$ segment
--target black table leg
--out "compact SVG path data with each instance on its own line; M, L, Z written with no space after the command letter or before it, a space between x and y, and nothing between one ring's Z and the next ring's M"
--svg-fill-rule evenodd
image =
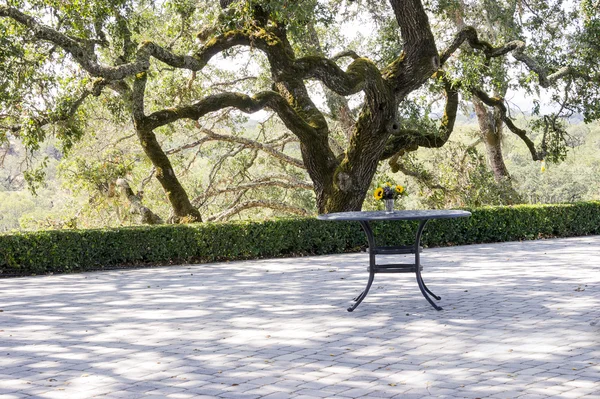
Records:
M433 297L437 300L441 300L441 297L435 294L431 291L429 289L425 284L423 280L423 285L426 291Z
M355 303L348 308L346 311L351 312L363 301L367 294L370 289L371 286L374 279L374 274L371 270L370 273L368 281L365 290L354 299Z
M438 300L442 298L432 293L427 287L423 281L421 274L420 257L419 249L422 233L426 224L428 220L424 220L420 222L417 232L415 242L415 269L417 282L422 294L429 303L438 311L443 309L443 308L435 304L432 299L426 294L428 293Z
M369 278L366 287L361 294L354 298L355 303L346 310L351 313L364 299L368 293L372 284L374 279L375 269L375 242L373 232L368 222L366 221L359 221L362 227L366 234L369 246Z

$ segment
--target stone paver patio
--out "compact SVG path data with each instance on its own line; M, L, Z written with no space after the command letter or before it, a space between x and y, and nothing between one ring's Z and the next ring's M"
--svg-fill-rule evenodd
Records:
M433 310L419 292L413 275L377 275L371 293L353 314L345 312L350 299L361 291L366 281L367 253L116 271L0 280L0 398L86 398L90 397L129 398L190 398L197 397L252 398L330 397L347 398L443 398L600 398L600 236L589 237L430 249L423 252L424 279L433 291L442 296L443 312Z

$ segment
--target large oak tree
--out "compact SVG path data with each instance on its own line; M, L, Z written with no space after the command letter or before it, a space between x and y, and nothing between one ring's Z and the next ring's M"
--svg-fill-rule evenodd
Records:
M49 1L12 1L0 6L0 22L5 32L0 39L2 64L6 69L2 108L2 130L32 143L43 138L44 125L55 124L66 127L63 137L67 143L83 133L76 123L79 106L90 97L117 93L126 104L140 144L156 170L156 175L172 207L175 222L200 221L202 217L190 200L157 136L163 127L183 121L197 121L222 110L233 108L248 114L270 108L299 141L303 165L312 180L319 213L360 209L379 163L389 158L393 164L406 153L420 147L441 147L453 131L461 90L468 90L489 106L495 107L502 113L505 123L510 124L503 98L488 95L477 87L445 72L445 64L463 46L489 61L509 54L533 75L541 87L565 78L589 85L598 83L599 73L576 64L544 62L530 54L524 41L517 38L494 44L481 40L474 26L462 26L448 37L436 41L422 0L390 0L385 4L369 1L359 2L361 6L387 10L392 19L388 21L400 45L385 63L362 56L349 49L330 55L321 50L309 55L300 53L297 43L304 37L315 36L314 23L331 24L335 19L322 23L323 4L316 1L223 1L211 7L204 1L174 1L155 4L151 1L99 0L85 3ZM152 82L164 68L189 74L190 87L217 55L234 53L239 47L262 53L269 73L270 89L251 92L224 91L202 95L202 91L169 105L167 98L149 108L149 91L161 89ZM317 80L333 95L340 97L360 95L362 100L356 120L348 128L348 143L341 153L332 147L330 126L324 113L310 94L308 83ZM410 94L432 80L445 99L444 113L436 129L423 129L405 119L402 108ZM164 6L170 6L181 19L181 29L171 42L138 39L150 36L152 31L140 34L141 19L160 25ZM33 114L20 112L19 101L40 102L34 93L27 98L17 94L39 82L59 88L44 92L58 99ZM175 42L195 29L201 42L180 48ZM194 15L211 12L218 16L205 26L194 26ZM71 85L64 73L74 65L82 70L75 73L80 85ZM339 10L344 4L338 0L327 3L329 13ZM583 100L587 105L597 100L593 93ZM11 65L23 74L15 76L7 69ZM52 64L63 62L62 69Z

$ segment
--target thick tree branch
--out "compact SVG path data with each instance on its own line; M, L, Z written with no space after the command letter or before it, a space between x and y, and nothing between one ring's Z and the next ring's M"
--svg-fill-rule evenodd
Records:
M233 30L209 40L194 56L178 55L166 48L162 47L151 41L146 41L140 45L136 52L135 61L115 66L104 65L97 62L94 54L90 54L79 42L56 30L38 22L32 17L12 7L0 6L0 17L8 17L30 28L37 38L56 44L72 56L87 72L96 77L101 77L110 81L115 81L147 71L150 65L150 57L153 57L168 65L176 68L197 71L201 70L213 56L234 46L243 45L256 47L266 52L273 59L277 58L285 64L294 64L288 73L299 73L301 78L317 78L321 80L333 90L339 87L340 95L354 94L360 90L365 81L364 72L380 74L372 63L364 59L357 59L352 63L347 72L343 72L333 61L322 57L310 57L294 61L281 41L273 40L273 35L263 30L254 31L244 30Z
M309 56L301 58L294 62L293 69L293 73L297 76L306 79L316 79L322 82L331 90L340 95L345 96L355 94L364 90L366 85L377 80L382 80L381 73L372 61L366 58L356 58L348 67L345 72L332 60L318 56Z
M281 33L273 32L269 29L260 29L255 31L245 30L233 30L209 40L201 50L195 54L195 59L209 61L215 54L238 45L255 47L263 51L268 56L272 71L276 80L281 81L288 79L317 79L321 81L331 90L341 95L355 94L363 89L364 85L374 78L382 76L372 61L365 58L360 58L354 51L346 51L337 55L332 60L322 56L311 56L295 59L292 49L286 45L285 38L280 37ZM334 62L345 55L354 59L345 72ZM177 66L173 63L166 62L170 65Z
M91 54L76 40L49 27L38 22L32 17L12 7L0 6L0 17L8 17L23 25L27 26L33 33L36 38L50 42L60 47L68 53L89 73L93 76L98 77L102 77L108 80L119 80L123 78L145 70L149 67L148 59L141 59L133 63L113 67L99 64L95 61L95 57Z
M473 48L483 51L486 56L492 58L504 55L516 49L525 45L525 43L521 41L512 41L502 46L496 47L485 41L479 40L477 32L475 28L471 26L468 26L460 30L448 47L440 54L440 62L442 66L458 48L466 41Z
M115 81L147 71L150 65L149 60L151 56L173 67L195 71L201 70L213 56L225 50L238 45L252 45L258 43L266 45L265 41L244 31L232 31L211 40L193 56L175 54L169 50L149 41L142 43L136 52L135 61L115 66L104 65L97 62L94 54L90 52L76 40L54 29L39 22L34 18L12 7L0 6L0 17L8 17L29 28L38 39L48 41L60 47L69 54L92 76L101 77L110 81Z
M334 55L331 59L332 61L336 61L340 59L345 57L349 57L355 60L361 58L361 57L357 55L357 53L352 50L346 50Z
M541 160L544 158L544 154L539 154L535 147L535 145L531 139L527 135L526 131L517 127L512 120L508 116L508 109L504 103L504 99L500 97L490 97L483 91L476 88L471 89L471 93L478 98L484 103L489 106L495 107L500 113L501 118L509 129L515 134L522 139L527 146L531 154L534 161Z
M404 59L407 63L417 65L425 62L430 64L433 72L439 68L439 60L434 37L430 27L428 18L423 6L421 0L389 0L399 26L404 44Z
M454 128L459 104L459 94L457 89L447 80L443 78L446 97L446 101L444 113L437 130L432 132L424 132L416 130L401 130L391 135L386 144L386 148L381 157L382 160L392 157L396 160L408 151L415 151L418 147L435 148L440 148L447 142Z
M442 66L449 58L465 41L474 49L480 50L489 58L498 57L512 52L513 57L527 66L529 70L535 72L538 76L540 87L547 88L562 78L568 77L581 79L588 82L596 82L600 83L600 73L590 75L583 73L572 67L568 66L563 67L552 73L531 57L525 53L526 47L525 42L518 40L511 41L501 46L495 47L488 42L479 39L476 28L469 26L460 30L452 42L440 55L440 61Z
M146 119L144 112L144 96L147 78L147 74L143 72L136 74L134 82L131 98L133 118L137 136L144 151L153 164L156 171L156 177L165 191L168 199L173 208L173 215L168 220L178 223L183 222L202 221L202 218L198 210L192 205L186 192L176 175L168 156L163 149L157 139L152 127L147 127L145 123Z
M117 179L115 184L120 188L122 194L129 202L131 207L130 210L131 213L140 215L141 223L146 224L162 224L163 220L159 216L155 214L148 208L143 205L139 196L134 193L126 179Z
M441 67L434 37L429 24L428 18L421 0L389 0L400 28L403 45L403 52L383 70L384 79L391 83L398 101L402 101L408 94L420 86Z
M322 82L320 83L324 91L326 102L330 111L330 117L334 120L338 121L348 143L353 132L356 121L352 114L348 101L345 97L338 94L331 90ZM320 42L318 34L312 22L307 25L307 33L306 44L308 47L308 51L323 57L325 54ZM335 154L338 156L345 151L333 135L329 134L329 144ZM350 57L355 60L360 58L355 52L351 51L345 51L333 57L332 60L335 61L343 57Z
M349 95L357 93L363 90L365 85L375 79L380 79L381 74L373 62L365 58L361 58L352 51L346 51L330 59L323 56L311 56L295 59L291 48L286 47L286 41L276 33L265 30L252 31L242 30L228 32L209 41L201 51L196 54L196 58L203 59L209 59L216 53L237 45L245 45L259 48L267 54L275 79L279 81L294 79L304 80L309 79L316 79L321 81L331 90L341 95ZM342 70L334 61L345 56L351 57L355 60L349 65L346 71Z
M130 99L131 103L131 109L134 122L137 128L143 128L144 122L146 118L145 113L144 107L145 103L145 93L147 81L147 72L141 72L136 75L133 85L133 89L131 93Z
M230 107L236 108L245 113L254 113L267 107L275 111L287 127L302 140L309 141L317 136L315 128L302 119L280 94L272 91L266 91L257 94L253 97L239 93L223 93L209 96L191 105L167 109L155 112L151 114L144 119L144 126L148 129L153 129L176 121L180 119L186 119L197 120L207 114L219 110Z
M358 59L353 62L347 72L343 72L333 61L320 57L309 59L295 60L294 52L285 35L285 30L276 24L274 26L249 30L233 30L211 39L193 56L180 56L152 42L143 42L135 53L135 61L115 66L103 65L97 62L97 58L74 40L12 7L2 6L0 10L0 16L6 16L30 28L38 39L49 41L64 49L92 76L101 77L111 82L121 82L126 76L136 76L137 87L132 95L134 116L138 129L149 131L182 118L196 119L210 112L231 106L246 112L253 112L268 107L276 111L286 126L300 138L303 148L319 149L321 162L330 163L336 160L327 143L328 128L325 119L310 99L303 80L313 77L323 79L325 84L343 94L349 94L362 90L366 81L381 80L379 72L372 63L364 59ZM244 45L258 48L265 52L269 60L278 95L274 92L260 93L253 98L247 96L229 93L208 97L194 105L156 112L148 117L144 117L143 106L143 85L146 72L150 66L150 58L153 57L173 67L196 71L202 69L212 57L222 51L238 45ZM377 92L380 87L373 87L372 91ZM121 89L125 95L129 94L127 90ZM366 72L372 76L364 76Z

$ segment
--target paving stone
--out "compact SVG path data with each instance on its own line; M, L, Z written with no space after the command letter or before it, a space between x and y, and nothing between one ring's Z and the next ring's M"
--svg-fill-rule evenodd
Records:
M176 399L188 399L195 398L198 396L192 393L188 392L183 391L185 392L179 392L166 395L167 398Z
M325 390L305 389L301 389L295 392L294 391L294 395L300 395L311 396L320 398L324 398L329 396L332 395L332 392L324 391Z
M0 326L0 399L25 398L274 398L447 398L574 399L600 397L600 322L597 309L600 304L600 236L587 237L426 249L423 253L424 277L430 289L442 296L443 311L435 312L422 297L412 275L377 275L371 293L354 313L346 313L347 302L365 287L367 253L180 266L0 280ZM409 256L383 257L385 261L409 262ZM584 282L585 291L575 291Z

